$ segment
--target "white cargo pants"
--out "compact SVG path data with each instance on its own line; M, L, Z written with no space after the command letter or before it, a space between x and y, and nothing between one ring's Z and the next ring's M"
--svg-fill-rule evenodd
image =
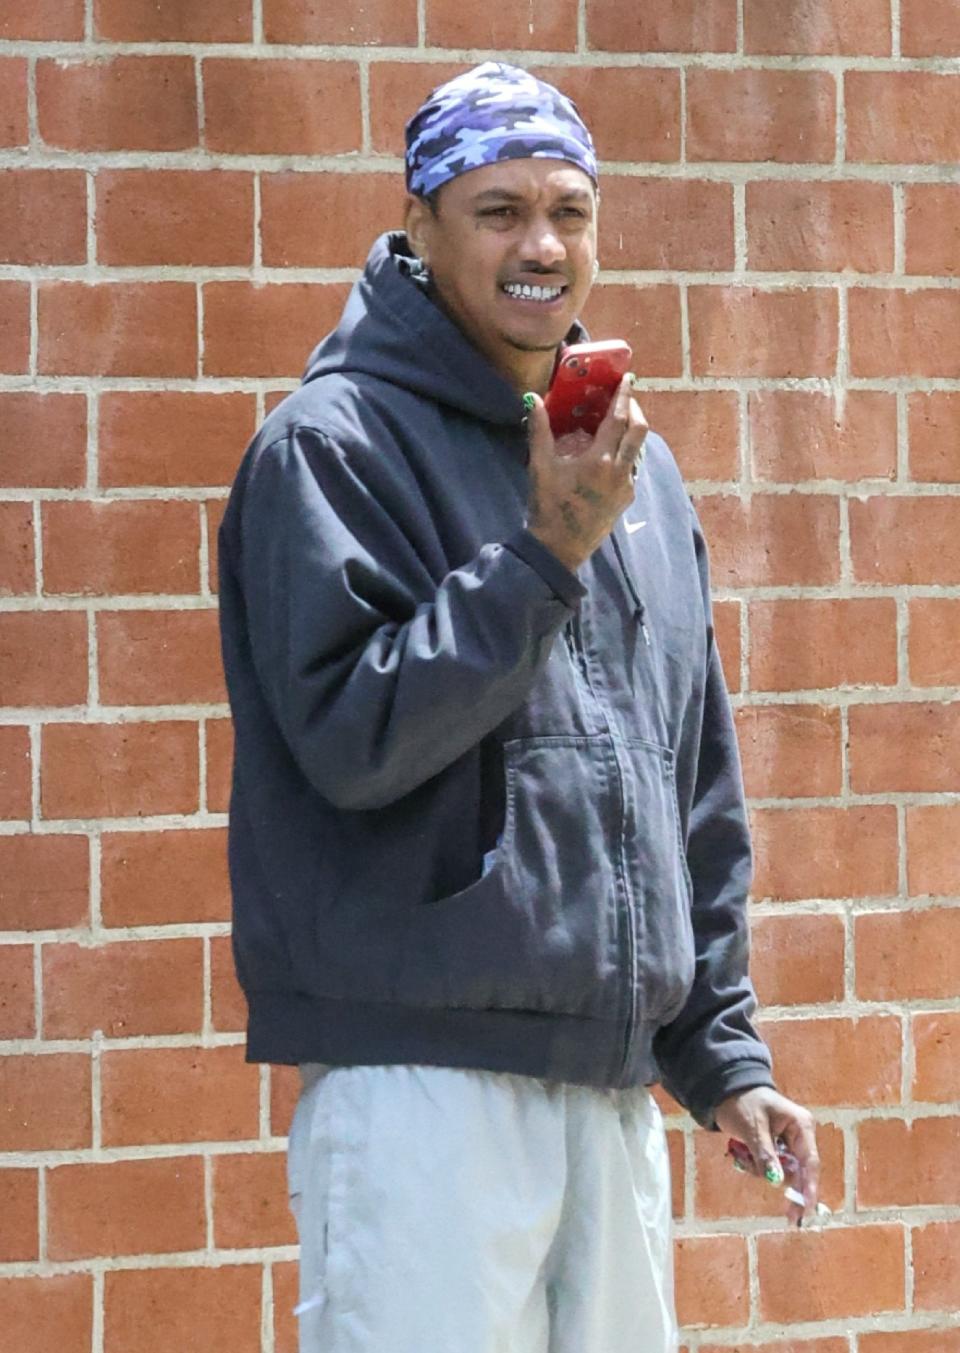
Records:
M677 1346L671 1259L669 1163L660 1111L646 1089L604 1090L501 1073L415 1065L335 1067L303 1067L304 1085L291 1128L288 1157L290 1198L300 1237L300 1353L673 1353Z

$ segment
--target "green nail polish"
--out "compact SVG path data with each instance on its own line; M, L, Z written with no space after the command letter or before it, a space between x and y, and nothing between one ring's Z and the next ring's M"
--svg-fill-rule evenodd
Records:
M533 409L535 405L535 397L532 393L528 392L523 395L522 400L524 406L528 411Z
M782 1171L776 1166L771 1164L766 1167L765 1174L766 1180L772 1185L778 1186L783 1184L784 1178Z
M638 380L636 374L632 372L627 372L626 376L630 383L631 387L636 387Z

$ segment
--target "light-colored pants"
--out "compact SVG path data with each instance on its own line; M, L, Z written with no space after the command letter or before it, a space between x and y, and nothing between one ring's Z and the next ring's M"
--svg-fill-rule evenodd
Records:
M300 1353L674 1353L677 1343L673 1305L669 1165L660 1111L646 1089L604 1090L500 1073L414 1065L332 1067L303 1067L304 1083L290 1134L288 1165L290 1196L300 1238Z

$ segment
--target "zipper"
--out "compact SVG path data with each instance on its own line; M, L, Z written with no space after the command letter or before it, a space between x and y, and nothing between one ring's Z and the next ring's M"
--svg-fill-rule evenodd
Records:
M646 610L631 572L624 555L621 544L614 529L611 535L612 544L624 579L634 607L634 615L639 625L645 644L649 647L651 643L650 636L645 621Z

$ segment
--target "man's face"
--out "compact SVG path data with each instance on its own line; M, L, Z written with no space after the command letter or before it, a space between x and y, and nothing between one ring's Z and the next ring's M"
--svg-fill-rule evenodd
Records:
M440 300L457 325L485 352L508 363L518 352L544 352L556 349L581 309L592 284L596 249L597 194L589 177L577 167L559 159L531 158L502 161L466 172L441 187L437 217L422 202L412 199L406 227L415 251L427 261Z

